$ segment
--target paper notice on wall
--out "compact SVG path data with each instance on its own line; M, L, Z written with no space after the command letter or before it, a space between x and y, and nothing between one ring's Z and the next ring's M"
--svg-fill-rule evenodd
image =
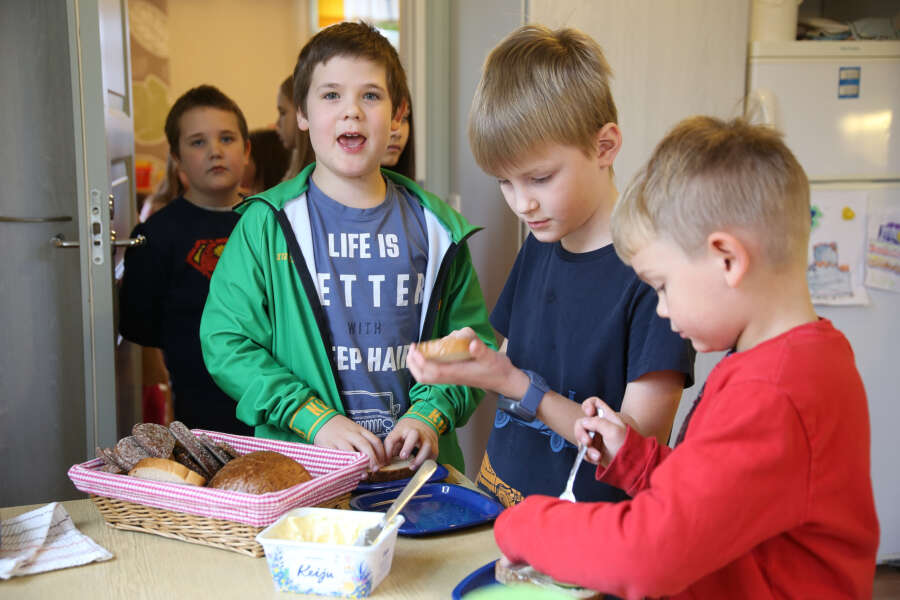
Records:
M812 223L808 259L807 278L813 302L817 304L838 305L868 305L868 297L864 285L865 268L867 193L862 191L826 190L811 190L811 213Z
M882 209L869 214L868 221L868 233L866 257L866 275L865 282L867 286L896 292L900 292L900 210L892 210Z

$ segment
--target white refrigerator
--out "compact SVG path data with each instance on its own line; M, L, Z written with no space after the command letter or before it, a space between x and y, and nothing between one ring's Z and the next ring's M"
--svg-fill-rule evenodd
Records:
M818 314L831 320L850 340L868 397L871 426L871 465L876 504L881 530L878 562L900 561L900 46L896 41L803 41L795 42L753 42L748 57L746 115L753 122L765 122L779 128L810 179L813 205L809 279Z

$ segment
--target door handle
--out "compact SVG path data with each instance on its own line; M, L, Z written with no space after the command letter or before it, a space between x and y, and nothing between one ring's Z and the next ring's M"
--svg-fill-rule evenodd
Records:
M139 235L135 238L130 238L119 240L112 239L110 244L114 247L131 247L142 246L146 244L146 237L143 235ZM63 235L59 234L51 238L50 243L57 248L79 248L80 244L79 241L66 241Z

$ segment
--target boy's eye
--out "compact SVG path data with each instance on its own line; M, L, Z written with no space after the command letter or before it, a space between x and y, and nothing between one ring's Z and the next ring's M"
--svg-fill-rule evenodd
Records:
M376 101L380 99L380 95L378 93L374 92L366 92L363 97L366 100L372 101Z
M189 142L191 146L201 146L204 142L204 140L200 139L194 139Z
M226 143L230 143L234 141L235 137L231 135L223 135L221 138L222 142Z
M505 179L498 179L498 182L501 187L508 185L509 185L509 180Z
M323 99L328 100L334 100L339 98L337 92L331 91L330 92L326 92L322 97Z
M548 182L552 177L552 173L547 175L535 177L532 177L532 181L537 184L540 184Z

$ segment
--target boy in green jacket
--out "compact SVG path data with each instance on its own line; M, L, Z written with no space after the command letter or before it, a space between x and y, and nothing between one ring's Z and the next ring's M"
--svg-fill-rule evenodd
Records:
M468 324L487 344L496 345L482 294L465 240L477 230L446 204L405 177L379 168L392 130L398 127L405 108L406 77L394 47L372 27L363 23L339 23L316 34L301 51L293 76L298 127L308 131L317 160L294 178L249 199L236 209L243 214L217 264L201 324L201 341L207 368L220 387L237 401L236 417L255 428L255 435L366 453L373 469L395 456L407 459L417 447L413 467L430 457L463 470L463 457L454 432L474 411L484 392L470 387L416 384L405 365L410 343L441 336Z

